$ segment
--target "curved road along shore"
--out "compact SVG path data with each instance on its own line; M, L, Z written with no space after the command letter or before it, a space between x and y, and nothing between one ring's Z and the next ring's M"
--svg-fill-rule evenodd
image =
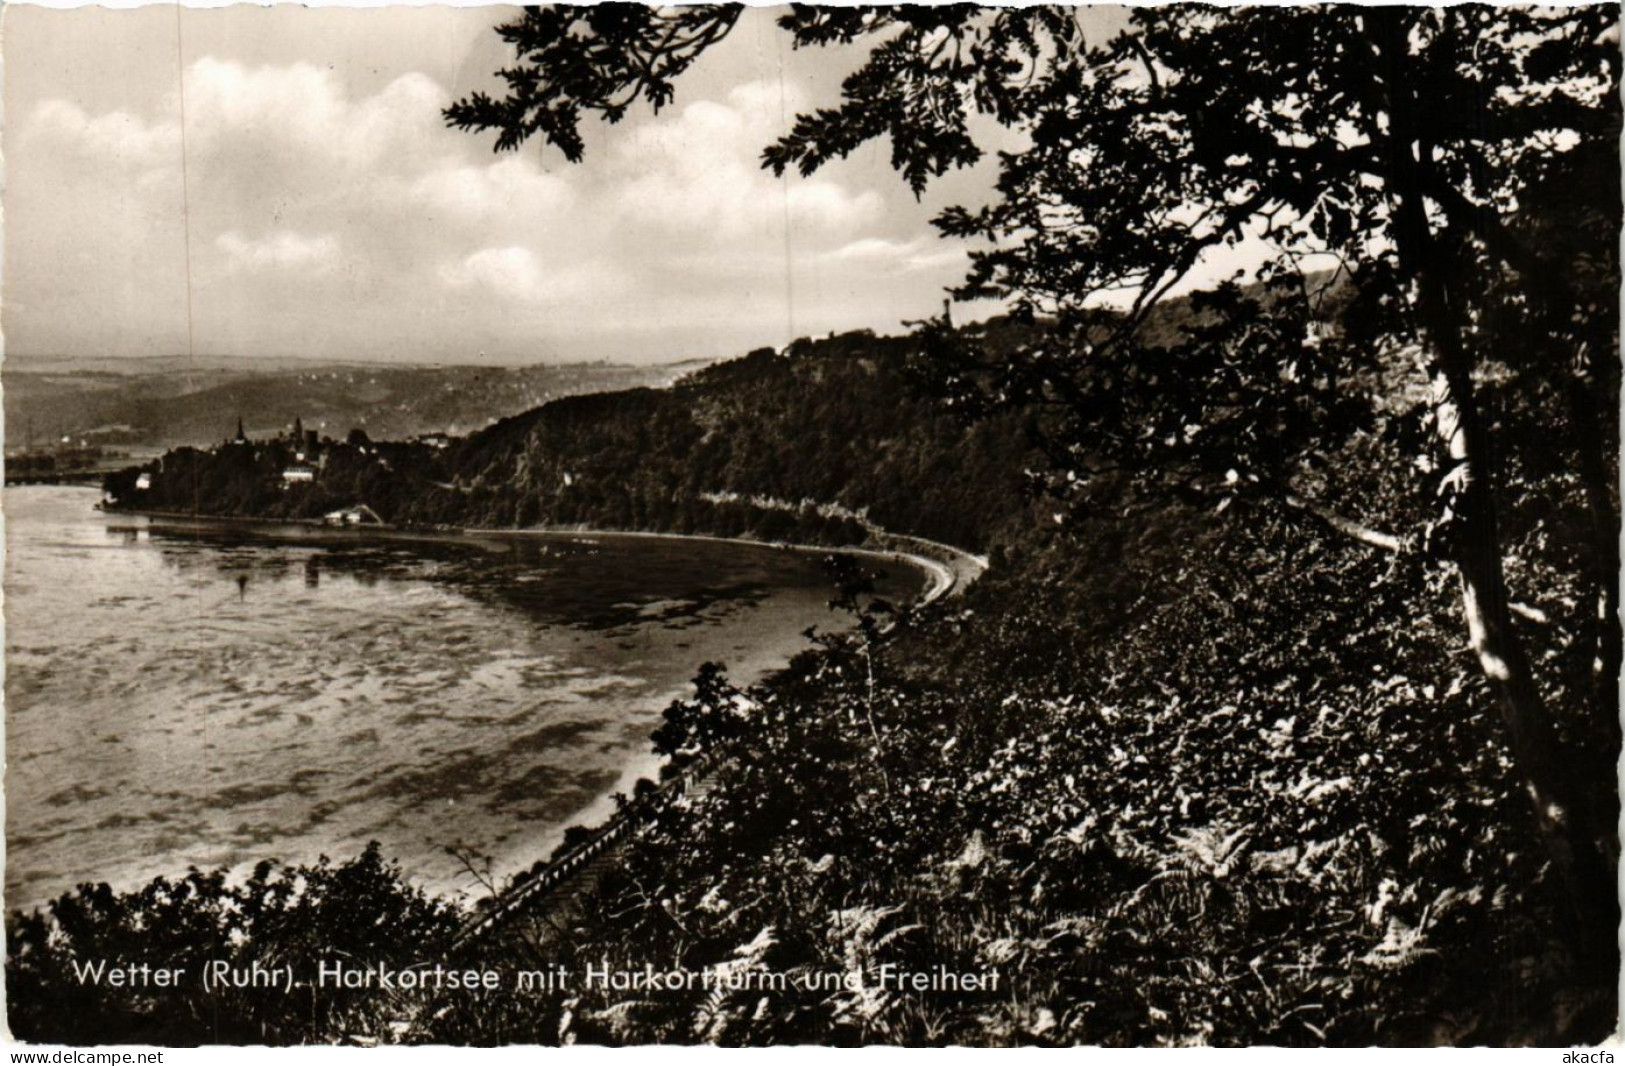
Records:
M933 583L920 597L920 604L932 603L945 596L962 594L964 589L983 575L989 567L988 557L973 554L943 543L905 535L887 533L876 529L870 534L887 546L895 545L895 550L884 553L920 567L932 576Z
M594 882L619 849L626 845L648 808L620 813L593 831L591 839L550 861L535 876L492 898L489 908L472 919L455 938L451 950L456 954L481 940L549 896L574 884L578 891ZM770 546L809 551L838 552L906 562L926 572L931 582L916 602L925 605L948 596L956 596L988 570L988 559L945 544L873 529L870 536L877 546L862 548L818 548L802 545L774 544ZM683 795L702 795L712 779L728 761L728 755L712 751L661 784L653 803L671 802ZM710 536L593 530L503 530L470 528L468 534L559 534L635 536L695 539L761 545L769 542Z
M698 534L687 534L603 529L594 527L559 527L524 529L493 527L466 527L461 531L467 535L492 536L604 536L708 541L825 554L846 554L883 560L903 561L928 575L928 586L917 600L921 606L951 595L958 595L988 569L988 559L947 544L871 528L870 533L873 546L848 547L823 546Z
M926 605L949 595L958 595L988 569L988 559L933 540L892 533L870 526L871 546L855 547L822 546L696 534L683 534L576 527L521 529L506 527L465 527L454 529L332 526L320 520L231 516L121 507L102 510L108 516L124 515L208 526L283 528L305 534L314 533L345 537L366 536L404 540L427 539L439 540L460 535L504 536L550 535L607 536L700 540L780 548L804 552L839 553L907 562L927 574L931 581L918 600Z

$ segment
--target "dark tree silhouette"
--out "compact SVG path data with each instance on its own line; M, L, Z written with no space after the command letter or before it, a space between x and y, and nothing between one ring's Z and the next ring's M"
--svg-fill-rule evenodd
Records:
M778 19L797 46L865 46L838 105L803 116L763 156L764 167L808 173L878 136L890 138L893 165L917 193L931 177L981 158L969 121L980 113L1024 134L1027 148L1004 154L994 203L944 212L937 224L950 237L987 238L959 295L997 295L1055 324L1030 344L991 353L936 327L941 385L967 407L1036 406L1053 490L1081 500L1104 472L1214 498L1288 507L1381 549L1414 549L1450 565L1459 583L1463 626L1580 921L1599 935L1614 928L1612 823L1584 803L1554 724L1558 710L1539 682L1508 584L1508 507L1542 487L1537 478L1511 481L1543 449L1579 476L1589 511L1583 574L1591 638L1572 652L1593 661L1589 715L1605 736L1616 718L1620 645L1614 419L1617 372L1619 57L1617 12L1609 8L1144 8L1125 31L1091 42L1071 8L795 8ZM679 15L628 5L530 10L500 31L519 54L502 101L476 94L446 111L452 125L496 132L501 150L537 135L579 160L579 118L591 110L614 122L640 97L658 109L673 98L672 81L739 19L738 6L685 7ZM1336 500L1337 466L1351 442L1386 436L1407 459L1386 500ZM1215 250L1257 247L1257 288L1227 285L1191 304L1182 329L1166 330L1168 304ZM1391 401L1407 388L1426 398L1399 412ZM1372 517L1411 522L1395 533L1373 528Z
M702 665L693 682L696 692L693 701L674 700L664 712L662 725L652 734L653 750L658 754L682 760L692 759L738 736L744 723L744 715L739 703L740 691L727 681L724 664L708 662Z

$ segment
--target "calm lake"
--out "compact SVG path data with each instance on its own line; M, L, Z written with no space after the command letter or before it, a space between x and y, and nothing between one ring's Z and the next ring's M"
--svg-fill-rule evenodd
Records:
M376 839L416 883L437 891L476 890L444 848L459 843L495 858L499 877L546 855L569 823L609 812L609 795L657 769L646 738L704 660L723 661L734 679L753 681L805 646L806 627L839 628L842 618L826 608L831 591L815 553L710 541L565 534L414 539L318 532L282 537L247 528L189 531L92 510L100 492L82 487L5 488L6 906L33 907L85 880L129 888L154 876L275 858L293 862L348 858ZM920 590L922 575L900 563L888 568L882 594L905 600Z

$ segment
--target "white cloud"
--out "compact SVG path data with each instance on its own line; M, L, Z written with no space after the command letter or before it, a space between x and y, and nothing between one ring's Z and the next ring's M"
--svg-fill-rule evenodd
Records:
M69 101L53 99L42 102L34 110L27 129L27 151L62 152L93 161L98 165L109 165L138 170L178 166L180 159L179 123L151 124L121 109L93 118Z
M726 103L699 100L613 141L604 169L609 179L606 195L616 201L618 214L650 229L686 236L709 233L714 239L749 240L782 244L787 232L797 238L822 242L847 236L879 221L884 209L880 197L870 190L855 192L828 178L776 178L759 166L759 152L785 125L797 106L792 95L781 99L779 86L753 81L732 89Z
M450 101L450 94L428 77L414 72L400 76L379 92L357 100L350 99L334 74L305 63L251 66L206 55L191 63L185 78L188 147L204 152L231 147L249 135L282 152L313 153L348 169L409 168L418 161L427 136L438 130L439 109Z
M504 248L488 248L472 254L461 261L443 268L442 276L449 285L460 288L482 284L507 299L529 302L540 299L544 293L544 280L542 270L533 253L522 247L512 246Z
M963 270L968 263L967 252L962 245L938 238L918 237L908 241L899 241L870 237L857 240L841 246L825 256L826 260L914 272L927 271Z
M518 245L498 248L485 248L441 268L440 276L447 285L459 289L481 287L508 301L524 304L562 303L567 301L601 299L619 287L619 279L603 265L590 262L563 267L547 265L530 249Z
M853 232L878 222L884 212L881 199L872 189L855 194L830 181L804 181L789 185L785 190L790 225L799 230L825 231L832 237Z
M431 209L468 218L509 220L532 213L551 214L570 209L576 197L570 183L563 178L539 172L532 162L516 156L509 156L485 166L447 166L429 171L411 183L410 194L413 199Z
M915 242L904 243L878 238L863 238L836 249L828 254L828 258L836 260L855 261L875 261L893 259L910 251Z
M339 242L329 234L311 237L288 231L268 233L258 238L247 238L233 229L216 237L215 245L226 254L228 270L286 269L295 268L325 273L335 267L339 254Z
M762 171L759 153L807 103L790 83L753 77L714 99L699 98L607 131L589 117L587 162L573 167L539 144L497 156L488 136L446 129L440 110L456 95L441 82L411 70L362 90L345 72L306 61L269 62L208 53L185 69L185 190L178 96L166 108L91 110L70 98L45 99L28 111L20 132L7 130L7 333L24 350L173 348L191 335L198 349L452 357L471 336L494 354L509 330L508 353L534 353L540 345L577 358L727 353L807 331L890 325L935 307L937 285L958 280L964 253L932 237L917 237L924 214L882 162L866 170L854 159L807 179ZM74 308L104 306L118 327L93 339ZM195 331L185 329L189 296Z

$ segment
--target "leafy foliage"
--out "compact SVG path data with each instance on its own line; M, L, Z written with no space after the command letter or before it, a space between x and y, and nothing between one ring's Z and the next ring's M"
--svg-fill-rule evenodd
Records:
M943 212L937 223L948 236L985 238L960 294L1006 296L1020 315L1057 318L1031 345L1000 353L935 336L944 390L970 410L1028 407L1051 464L1038 478L1067 500L1086 492L1102 473L1230 501L1243 491L1303 503L1303 484L1329 485L1332 461L1365 435L1393 431L1410 480L1394 488L1432 505L1413 533L1363 536L1366 543L1417 543L1456 572L1464 623L1580 923L1600 931L1617 925L1617 908L1592 888L1613 881L1612 821L1597 822L1565 771L1561 694L1545 690L1512 605L1504 524L1507 489L1496 463L1511 425L1495 416L1502 381L1520 380L1546 393L1545 415L1569 421L1594 531L1578 567L1598 620L1589 711L1599 723L1617 718L1618 566L1614 437L1606 435L1618 379L1616 323L1620 32L1610 9L1274 7L1137 9L1127 30L1093 44L1064 9L947 6L915 11L794 9L779 20L797 45L868 46L837 107L802 116L764 155L765 166L809 172L880 135L891 138L894 166L918 193L930 177L979 159L968 118L986 114L1023 135L1023 148L1001 154L996 202ZM1267 249L1254 275L1268 297L1248 298L1233 284L1200 301L1200 321L1171 345L1147 335L1153 317L1210 253L1250 242ZM1407 420L1375 417L1393 395L1394 353L1413 354L1431 398ZM1335 262L1354 296L1317 322L1304 264L1317 257ZM1546 247L1528 238L1575 216L1537 191L1557 182L1596 225L1569 229ZM470 125L499 130L499 146L518 144L532 131L495 111ZM526 59L549 86L549 56L570 43L542 36ZM1312 502L1305 509L1348 531L1360 524ZM1570 284L1558 282L1575 253L1585 266Z
M979 156L967 133L979 112L1026 134L1028 147L1002 156L998 203L942 216L949 235L990 237L962 291L1010 297L1017 320L893 341L853 335L715 366L672 392L575 399L500 424L452 451L412 520L549 521L716 531L733 513L697 511L706 498L782 516L784 536L833 513L997 550L998 566L967 597L828 640L742 706L717 669L702 671L695 700L674 703L657 745L678 757L728 740L728 764L699 795L655 809L616 865L574 901L567 922L543 913L482 948L494 960L788 973L807 979L767 995L699 988L656 996L597 988L422 1005L403 1040L627 1043L1564 1043L1601 1039L1617 1024L1612 859L1599 831L1617 820L1617 318L1617 29L1603 9L1141 8L1127 33L1091 43L1064 9L793 9L780 20L799 45L869 46L838 107L801 118L765 161L808 171L882 135L912 186ZM621 8L528 12L502 32L520 51L507 102L472 97L449 116L512 147L535 133L577 158L581 114L670 101L672 80L737 19L737 7ZM1171 296L1206 252L1259 239L1273 249L1257 282ZM881 981L885 969L998 973L998 989L920 992ZM1011 485L1020 471L1054 500L1039 523ZM838 574L837 605L863 614L861 573ZM932 406L901 387L921 376L945 402ZM1048 460L1028 466L1024 437Z
M55 900L45 912L11 916L7 936L7 1019L13 1034L24 1040L76 1044L141 1043L177 1046L205 1044L303 1044L355 1037L390 1039L390 1025L404 1016L403 1003L377 991L306 987L289 991L227 986L205 990L201 976L210 962L223 962L242 971L294 966L304 982L322 960L339 960L355 970L378 964L404 968L444 950L457 927L457 912L405 884L398 867L383 860L375 842L353 860L294 867L261 861L240 884L229 881L224 872L191 871L180 879L159 878L139 890L122 893L90 883ZM169 988L116 989L81 979L76 968L101 964L185 969L184 979Z
M1401 567L1282 513L1255 512L1252 523L1215 527L1200 512L1177 508L1158 515L1165 536L1123 542L1036 538L1022 567L988 575L963 611L905 623L877 648L872 692L860 642L804 662L765 692L729 768L700 801L669 810L599 888L578 929L551 949L567 957L700 969L728 964L742 945L772 930L759 965L798 974L861 974L861 983L775 993L713 1036L724 1043L1489 1043L1594 1040L1614 1024L1612 982L1590 981L1566 929L1565 907L1479 681L1450 641L1449 585L1422 568ZM586 1042L696 1041L716 1014L705 997L663 994L631 1003L609 990L578 996L572 1036ZM998 994L918 992L880 984L882 965L1000 973ZM1066 585L1058 602L1028 595L1056 587L1048 576L1071 564L1119 573L1118 586ZM1091 620L1048 653L1026 657L1049 630ZM551 1039L519 1020L506 1039ZM1402 605L1424 622L1406 630L1391 624Z
M598 111L607 122L618 122L631 104L642 98L657 110L673 98L673 81L697 56L731 29L740 11L739 5L657 9L634 3L614 2L587 6L531 7L499 30L504 40L533 64L499 71L511 94L501 102L479 92L447 109L447 123L464 128L501 128L498 148L509 149L538 133L573 161L581 160L584 147L578 129L582 110Z
M722 664L709 662L702 665L694 681L696 692L693 701L676 700L664 711L664 722L652 735L654 753L678 760L692 759L738 737L744 729L748 707L738 690L727 682Z

